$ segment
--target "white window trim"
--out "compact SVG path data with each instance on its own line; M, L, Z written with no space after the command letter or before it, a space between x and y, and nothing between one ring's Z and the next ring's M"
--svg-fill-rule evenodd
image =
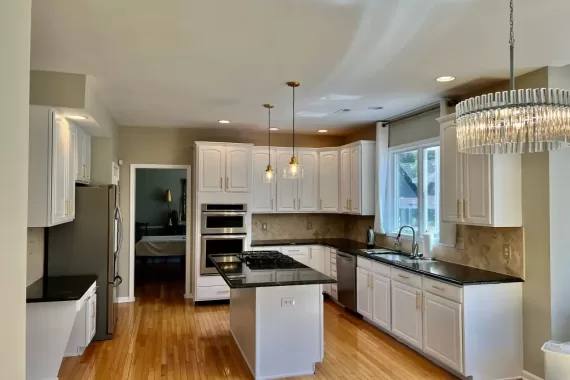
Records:
M397 238L397 233L391 231L397 227L393 225L395 222L395 213L396 207L394 199L394 186L395 182L394 173L394 168L395 162L394 157L396 154L414 149L418 149L418 168L422 168L418 172L418 191L419 195L418 208L420 224L419 227L420 231L416 231L416 241L421 243L423 240L423 234L422 229L425 229L426 216L423 211L425 201L424 184L424 164L423 153L424 149L436 146L440 146L440 138L437 137L400 145L389 148L389 166L388 181L389 187L386 193L387 198L385 204L387 205L388 219L388 226L386 236ZM412 240L412 235L408 228L402 231L401 240ZM441 169L441 160L440 167Z

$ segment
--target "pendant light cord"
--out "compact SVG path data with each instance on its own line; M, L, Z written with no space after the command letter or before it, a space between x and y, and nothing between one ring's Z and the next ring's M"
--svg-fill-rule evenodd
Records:
M292 109L293 111L292 118L293 136L293 156L295 156L295 87L293 87L293 105Z
M268 140L269 144L268 151L268 156L269 160L268 165L272 164L271 163L271 108L268 108Z
M514 49L515 45L514 30L514 0L510 0L510 37L509 41L510 49L510 89L515 91L515 84L514 63Z

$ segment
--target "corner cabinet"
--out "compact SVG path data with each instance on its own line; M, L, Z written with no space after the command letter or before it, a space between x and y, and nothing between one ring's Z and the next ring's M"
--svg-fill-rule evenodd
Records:
M457 145L455 113L438 119L440 125L441 147L441 168L440 172L441 194L441 218L443 222L451 222L472 225L499 227L522 227L522 195L521 172L521 156L517 154L494 155L476 154L459 154Z
M341 212L359 215L374 215L374 211L375 197L374 198L376 172L375 151L375 141L360 141L355 143L341 147L340 154L340 208Z
M247 144L214 143L206 142L196 142L196 147L198 151L198 183L197 188L199 192L217 192L240 193L247 193L251 191L251 157L252 145Z
M72 221L75 216L75 148L74 128L68 121L53 108L41 106L30 106L29 155L28 225L28 227L48 227Z

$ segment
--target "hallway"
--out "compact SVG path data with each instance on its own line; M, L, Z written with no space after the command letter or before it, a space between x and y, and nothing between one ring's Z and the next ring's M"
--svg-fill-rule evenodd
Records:
M137 288L137 302L120 304L118 331L113 341L93 342L81 357L64 359L59 374L59 380L117 380L166 379L170 380L211 379L253 379L242 357L229 332L229 308L227 304L219 304L195 306L183 299L183 283L147 284ZM435 380L455 378L397 341L355 317L346 313L334 303L327 301L325 305L325 361L317 365L316 375L296 379L341 380L349 379L416 380Z

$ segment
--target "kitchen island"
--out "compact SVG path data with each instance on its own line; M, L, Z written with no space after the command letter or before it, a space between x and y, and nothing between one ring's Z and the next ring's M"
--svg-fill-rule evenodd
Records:
M247 364L255 379L272 379L313 374L315 370L315 363L322 361L324 356L324 333L322 284L337 283L335 280L280 253L269 252L245 252L240 254L222 255L210 255L212 262L230 288L230 330Z

